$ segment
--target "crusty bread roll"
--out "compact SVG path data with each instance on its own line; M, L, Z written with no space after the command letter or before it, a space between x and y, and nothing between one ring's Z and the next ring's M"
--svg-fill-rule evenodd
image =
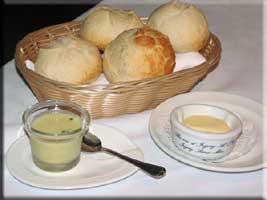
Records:
M92 10L83 22L81 26L80 35L82 38L91 42L96 45L99 49L104 50L107 45L121 33L126 30L143 26L143 24L139 17L132 11L128 10L124 10L119 8L115 8L107 6L98 6Z
M147 25L169 36L171 42L173 47L176 52L181 52L198 51L203 48L206 44L208 40L209 36L208 24L206 19L203 13L195 6L179 2L180 1L173 0L173 1L162 5L153 11L149 17Z
M109 82L120 82L138 80L146 78L150 78L172 73L175 65L175 53L167 36L153 29L146 27L141 28L137 28L126 31L122 33L114 40L109 44L105 50L104 54L103 63L103 71L106 77Z
M101 55L97 47L92 44L77 37L73 36L66 36L58 39L50 43L48 47L40 49L35 63L35 71L40 74L46 77L57 81L70 83L77 84L83 84L91 82L97 78L101 74L102 70L102 60Z

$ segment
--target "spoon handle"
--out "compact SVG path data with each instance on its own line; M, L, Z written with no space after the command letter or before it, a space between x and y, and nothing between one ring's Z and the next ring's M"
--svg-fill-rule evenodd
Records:
M140 161L129 157L119 153L107 148L103 147L102 146L102 151L105 151L118 157L129 162L130 163L141 169L148 174L155 178L159 178L163 177L166 173L166 169L163 167L147 163L143 162Z

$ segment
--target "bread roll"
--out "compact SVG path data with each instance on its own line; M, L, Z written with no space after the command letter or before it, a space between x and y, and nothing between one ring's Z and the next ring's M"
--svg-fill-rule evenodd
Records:
M146 78L150 78L172 73L173 69L175 65L175 53L168 38L168 37L157 31L144 26L143 28L137 28L126 31L122 33L114 40L109 44L105 50L104 54L103 63L103 71L108 81L113 82L118 82L138 80Z
M104 50L109 43L114 39L121 33L126 30L143 26L143 24L139 17L132 11L128 10L124 10L119 8L115 8L107 6L98 6L92 10L83 22L81 26L80 34L82 38L95 44L99 49Z
M101 74L102 70L102 61L100 53L96 46L73 36L66 36L58 39L53 42L46 48L40 49L35 63L35 71L40 74L46 77L57 81L70 83L77 84L83 84L91 82L97 78Z
M206 44L208 40L209 36L208 24L206 19L204 15L197 7L177 1L173 1L162 5L153 11L149 17L147 25L169 36L171 42L173 47L176 52L181 52L198 51L203 48Z

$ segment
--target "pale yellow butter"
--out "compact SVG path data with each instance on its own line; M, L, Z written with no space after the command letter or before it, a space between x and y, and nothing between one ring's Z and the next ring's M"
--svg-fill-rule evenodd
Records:
M194 130L203 132L214 133L225 133L231 130L231 128L222 120L214 117L203 115L194 115L185 119L182 123L185 126Z

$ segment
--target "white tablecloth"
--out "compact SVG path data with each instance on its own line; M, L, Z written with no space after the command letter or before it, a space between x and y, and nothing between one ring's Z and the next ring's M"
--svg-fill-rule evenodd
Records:
M131 140L141 148L144 153L145 161L159 164L165 166L167 170L167 175L163 179L155 180L147 176L140 171L132 176L122 181L112 184L100 187L80 190L58 191L48 190L31 187L23 184L11 176L5 166L4 169L4 196L7 197L56 197L70 197L74 196L81 197L91 197L95 196L102 197L109 196L146 197L146 196L191 197L195 196L202 197L216 196L217 197L261 197L265 191L263 182L265 170L247 173L235 174L226 174L206 171L187 166L171 158L160 150L153 142L149 135L148 126L149 117L152 111L146 111L141 113L110 118L94 120L96 122L107 124L117 128L124 132ZM212 3L212 1L200 1L198 5L205 13L209 23L210 30L218 36L222 44L222 58L219 67L209 75L194 90L206 91L210 90L219 91L240 95L250 98L262 104L263 93L262 32L262 6L257 2L252 3L239 1L233 2L224 0L217 3ZM17 136L17 130L21 126L22 122L21 116L25 108L38 102L17 72L14 65L14 59L3 66L4 74L4 153L15 140ZM134 2L129 1L105 1L100 3L108 4L115 3L118 7L134 9L140 16L146 16L156 7L161 3L166 1L149 0L144 3L140 3L141 1Z

